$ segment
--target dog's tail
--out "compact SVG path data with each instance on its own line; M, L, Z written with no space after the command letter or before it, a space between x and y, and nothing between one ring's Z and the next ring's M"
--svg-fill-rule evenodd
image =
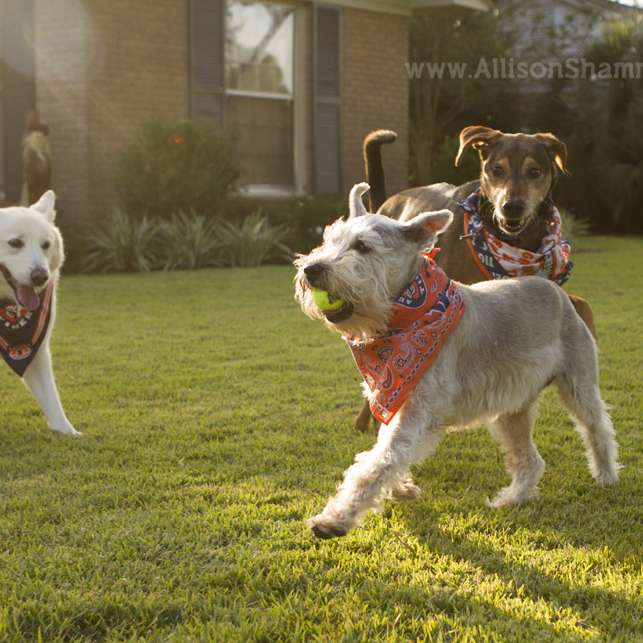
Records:
M369 194L369 212L376 212L386 200L386 190L385 179L382 161L381 146L392 143L397 139L397 133L390 130L376 130L367 135L364 141L363 147L365 167L366 181L370 184L371 188Z

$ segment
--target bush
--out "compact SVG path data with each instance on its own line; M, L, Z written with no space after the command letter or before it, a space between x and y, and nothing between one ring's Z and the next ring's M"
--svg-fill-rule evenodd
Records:
M134 217L169 218L177 212L191 210L207 215L217 214L225 199L233 192L239 175L236 151L229 137L219 132L209 123L202 121L185 121L173 124L151 121L144 125L141 134L124 149L117 162L114 179L116 191L121 207Z
M186 269L191 270L220 265L217 255L219 244L214 222L207 220L204 216L193 213L178 213L160 224L159 231L159 248L160 262L163 269L168 270Z
M562 226L562 237L572 244L572 250L574 244L579 238L589 236L591 227L589 223L586 219L579 218L574 215L568 210L561 208L559 211L561 216Z
M193 213L178 213L166 221L155 222L145 217L141 219L129 216L124 210L115 210L109 223L85 233L83 241L87 249L82 267L87 272L144 272L161 269L168 270L186 269L191 270L213 266L255 267L270 261L291 261L293 253L284 242L289 234L288 226L272 224L265 213L257 211L238 221L209 220L204 216Z
M144 217L140 220L134 219L122 210L116 209L113 214L110 222L86 232L85 239L88 248L83 265L84 270L92 272L145 272L155 269L158 263L157 244L159 232L158 224Z
M253 267L258 266L271 259L279 259L283 260L292 258L292 251L283 243L290 233L286 225L275 225L271 224L266 214L260 210L248 216L240 224L227 221L220 221L217 225L217 235L219 243L219 253L222 261L228 266L247 267Z
M335 198L319 196L304 196L296 198L277 200L266 203L248 198L233 199L226 204L224 220L240 225L245 218L260 209L267 217L271 224L288 227L288 236L282 241L295 252L306 253L319 244L324 227L331 223L347 210L347 201L343 199L340 201Z
M433 158L432 171L434 179L430 182L446 182L455 185L459 185L479 178L480 174L480 164L477 153L471 152L466 153L462 158L460 167L455 167L455 160L459 147L459 136L445 136L443 142L436 148Z

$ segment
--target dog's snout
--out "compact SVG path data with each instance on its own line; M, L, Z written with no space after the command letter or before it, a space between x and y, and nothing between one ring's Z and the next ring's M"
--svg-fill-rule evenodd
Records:
M31 280L34 286L40 287L45 285L49 279L49 275L48 271L42 268L37 268L32 271L31 276Z
M525 210L526 205L524 201L519 199L510 199L503 204L502 208L504 213L507 218L512 219L519 219L523 214Z
M324 272L324 265L317 263L308 266L304 269L304 273L309 282L314 287L319 281Z

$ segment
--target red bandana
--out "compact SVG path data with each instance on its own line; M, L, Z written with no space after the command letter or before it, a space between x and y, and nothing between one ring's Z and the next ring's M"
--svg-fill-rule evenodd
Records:
M450 280L441 268L437 266L430 255L426 254L423 264L415 278L393 305L388 332L384 336L366 341L355 341L345 338L353 354L356 364L373 395L370 404L373 415L382 423L388 424L405 402L419 381L438 355L451 334L457 327L465 308L459 284Z
M17 375L22 376L36 355L44 339L51 317L51 306L55 285L51 284L40 296L40 305L36 311L30 311L15 303L0 305L0 355Z

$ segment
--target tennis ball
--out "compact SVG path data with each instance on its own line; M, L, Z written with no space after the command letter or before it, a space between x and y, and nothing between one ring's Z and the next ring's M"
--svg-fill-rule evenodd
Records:
M330 294L326 291L314 288L312 291L314 301L317 307L323 312L330 312L340 310L345 304L344 300L341 299Z

